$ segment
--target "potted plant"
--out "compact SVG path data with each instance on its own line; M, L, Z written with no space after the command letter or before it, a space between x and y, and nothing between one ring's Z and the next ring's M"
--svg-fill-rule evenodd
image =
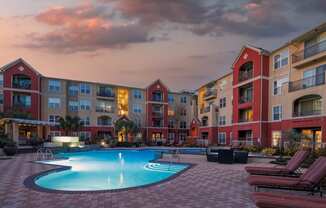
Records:
M3 149L4 153L8 156L12 156L16 154L17 152L17 147L15 142L11 140L8 140Z

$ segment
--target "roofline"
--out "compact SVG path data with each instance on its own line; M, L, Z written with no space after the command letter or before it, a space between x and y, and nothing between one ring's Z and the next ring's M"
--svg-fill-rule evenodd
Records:
M318 32L324 32L321 30L325 29L326 31L326 22L323 22L323 23L313 28L308 31L303 33L291 40L287 42L281 46L273 50L271 53L273 53L281 49L290 45L303 39L304 39L304 37L314 33L316 32L320 33Z
M1 67L0 68L0 72L4 72L5 71L9 68L21 62L28 67L34 72L38 75L41 76L43 76L40 72L31 65L26 61L22 58L19 58L15 60L11 62L10 62L7 64Z
M262 48L257 47L250 44L247 44L243 46L233 62L231 66L232 70L233 69L235 64L239 59L243 51L247 48L251 49L259 53L260 54L265 55L269 55L270 53L269 51Z
M234 72L230 71L232 72L229 72L216 79L206 83L206 84L201 85L199 88L195 89L195 91L197 91L209 84L213 82L216 82L232 74Z

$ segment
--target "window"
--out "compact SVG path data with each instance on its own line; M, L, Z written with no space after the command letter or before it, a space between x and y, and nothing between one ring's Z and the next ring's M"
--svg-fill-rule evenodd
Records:
M173 94L168 94L168 102L170 103L174 103L174 98Z
M12 83L12 87L14 88L25 89L31 89L32 85L32 83L31 78L23 74L15 74L17 75L13 75Z
M187 112L187 110L183 108L182 110L181 108L180 115L182 116L186 116Z
M48 80L48 91L51 92L59 92L61 87L60 81L58 80Z
M219 104L220 108L222 108L226 107L226 97L224 97L220 99Z
M186 121L180 121L180 128L182 129L186 128L187 124L186 125Z
M288 50L282 52L281 53L274 56L274 69L278 69L284 66L288 65L289 54Z
M52 123L58 123L59 122L60 116L56 115L49 115L48 121Z
M168 139L170 140L174 140L175 136L175 133L173 132L169 132L168 135Z
M107 97L111 98L115 97L115 94L112 88L108 86L102 85L98 86L97 87L97 96L103 97Z
M80 86L80 93L82 94L86 94L87 95L91 94L91 85L86 83L81 83Z
M98 99L96 103L96 112L112 113L114 112L114 103L109 101L103 100Z
M60 104L61 102L60 98L49 98L48 101L48 108L55 109L56 109L60 108Z
M183 103L187 103L187 97L185 96L181 96L180 98L180 102Z
M282 106L280 105L276 106L274 106L273 109L273 120L281 120L282 118Z
M81 141L90 140L91 136L91 132L86 131L83 131L79 132L80 139Z
M136 113L141 113L142 111L142 106L139 104L133 104L133 112Z
M142 91L138 89L134 89L133 92L133 97L136 99L142 99Z
M272 146L275 147L279 145L280 144L281 136L282 135L281 131L272 131Z
M218 133L218 144L226 144L226 133L225 132L222 132Z
M226 117L224 116L219 116L219 125L224 126L222 125L226 125Z
M68 88L68 92L69 96L77 96L79 91L78 85L70 85Z
M0 95L0 104L3 104L4 102L4 97L2 93Z
M68 104L70 113L71 112L77 112L78 110L79 105L78 101L69 101Z
M110 126L112 125L112 121L111 117L107 116L102 116L98 117L97 121L97 125L102 126Z
M82 117L80 120L80 124L84 126L89 126L90 124L90 117L86 116L87 117Z
M91 102L88 100L81 100L79 101L80 109L81 110L90 110L91 108Z
M174 120L172 119L171 118L168 122L168 128L174 128Z
M3 74L0 74L0 86L3 86Z
M284 77L284 78L276 80L273 83L273 95L281 95L282 93L282 88L283 84L287 83L288 81L288 77Z

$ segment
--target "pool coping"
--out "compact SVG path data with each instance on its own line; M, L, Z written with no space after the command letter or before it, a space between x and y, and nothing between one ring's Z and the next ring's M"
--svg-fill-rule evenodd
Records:
M48 175L52 173L59 172L71 169L72 168L71 166L67 166L50 164L43 163L36 161L30 161L31 163L35 163L41 165L47 165L55 167L56 168L40 172L36 174L29 176L25 179L23 183L27 188L40 192L50 193L63 194L94 194L120 192L126 191L146 188L168 182L176 178L187 171L188 170L196 166L196 164L192 163L164 161L160 161L161 158L151 160L147 162L153 162L165 164L170 164L187 165L187 167L177 173L174 174L160 181L152 183L139 186L125 188L108 190L101 190L79 191L74 191L58 190L46 188L40 186L35 183L36 180L41 177ZM60 157L61 160L64 160L68 158Z

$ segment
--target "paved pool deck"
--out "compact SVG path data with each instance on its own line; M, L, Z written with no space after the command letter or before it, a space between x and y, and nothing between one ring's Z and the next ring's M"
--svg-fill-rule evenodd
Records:
M195 155L181 155L180 162L194 163L195 166L173 179L159 184L143 188L129 190L116 192L96 193L68 194L39 192L25 187L23 183L27 177L54 168L53 166L29 162L34 158L34 154L21 154L9 160L0 160L0 208L36 208L40 207L45 208L99 208L103 207L118 208L135 208L139 207L144 208L211 208L215 207L224 208L228 207L243 208L248 208L255 207L250 198L253 188L246 183L247 174L244 170L245 165L238 164L228 165L207 162L205 156ZM172 160L177 162L179 159L171 159L170 155L165 155L162 160ZM250 165L257 164L251 162Z

